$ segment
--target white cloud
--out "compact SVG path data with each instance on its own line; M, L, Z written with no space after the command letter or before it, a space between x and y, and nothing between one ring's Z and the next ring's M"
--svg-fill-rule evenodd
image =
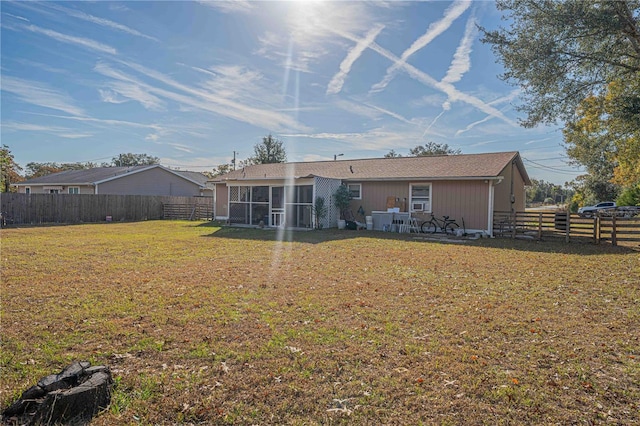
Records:
M226 13L249 13L254 9L254 5L250 1L246 0L198 0L198 3L216 9L221 12Z
M463 129L456 131L455 135L456 137L467 132L475 127L488 121L496 117L492 115L487 115L486 117L480 120L473 122L468 125ZM519 90L515 90L506 96L498 98L493 101L489 102L488 105L498 105L507 102L509 102L519 95Z
M58 136L65 138L72 139L76 139L90 137L94 136L93 134L87 133L60 133Z
M46 133L69 139L75 139L79 138L92 137L94 134L86 133L79 133L73 129L63 127L47 125L40 125L31 123L11 122L3 122L2 125L3 130L25 131L30 132L39 132Z
M90 50L116 55L118 51L114 48L105 44L87 38L77 37L60 33L55 31L46 29L33 25L26 25L22 27L29 31L47 36L63 43L72 44L86 48Z
M111 90L106 89L98 89L101 99L104 102L118 104L124 103L128 101L128 100L123 98L117 93Z
M199 88L180 83L161 73L132 62L118 61L122 64L149 78L156 80L179 92L164 89L137 81L132 77L103 63L99 63L95 69L102 74L122 81L135 82L145 91L155 96L171 100L192 108L213 113L239 121L274 131L293 129L301 130L307 128L290 116L279 112L266 102L275 98L273 92L266 92L264 86L258 86L255 82L260 74L252 71L245 71L240 67L219 67L215 69L220 76L201 84ZM253 93L256 88L260 88L260 92ZM263 107L257 107L258 102Z
M157 111L165 110L165 102L150 93L138 84L119 81L121 82L113 82L109 84L111 89L125 98L136 101L143 105L147 109Z
M72 17L86 21L91 23L122 32L139 37L140 37L155 41L159 41L157 38L149 36L129 27L107 19L101 18L79 11L67 8L57 5L50 4L49 7L64 13Z
M335 74L328 85L326 93L329 94L336 94L341 91L345 80L351 70L352 67L355 62L376 38L380 32L384 29L384 25L378 24L371 29L364 38L357 42L355 46L350 50L345 58L341 63L339 72Z
M383 80L371 87L371 92L378 92L385 89L395 76L398 70L404 67L408 58L415 53L426 46L437 37L447 30L459 16L467 10L472 2L459 0L455 2L446 10L442 19L431 24L425 33L420 37L407 49L402 53L401 57L396 60L391 67L389 67Z
M424 72L405 62L400 65L409 76L425 85L438 90L444 93L450 101L458 101L466 103L488 114L499 118L517 128L517 124L507 117L500 111L477 98L471 95L460 92L451 84L437 81L432 77ZM395 63L401 63L399 59L394 54L383 48L374 42L370 44L369 48ZM357 41L356 37L349 33L343 32L335 32L339 35L350 40Z
M38 106L65 112L75 116L82 116L86 114L81 108L75 105L73 99L66 94L58 91L44 83L3 75L1 90L12 93L25 102Z
M268 59L276 61L287 70L295 70L307 73L312 72L312 65L336 50L331 46L338 43L342 49L342 41L335 39L333 30L326 27L328 22L333 29L361 34L370 30L374 24L368 6L365 2L341 1L337 2L329 1L292 1L279 3L279 5L284 5L281 10L285 24L283 28L274 27L258 37L260 48L254 52L259 55Z
M187 145L175 143L169 143L168 145L179 151L189 153L193 153L193 151L191 147Z
M21 16L15 15L5 12L3 12L3 14L11 17L17 19L27 22L30 22L29 19L25 18Z
M468 19L463 37L454 55L454 57L446 74L442 81L446 83L455 83L461 80L464 74L470 70L471 66L470 56L474 39L477 32L475 16Z
M323 45L303 46L296 44L293 37L281 35L271 31L267 31L264 35L258 37L260 48L253 53L277 62L286 70L293 70L307 73L311 73L311 65L329 52Z

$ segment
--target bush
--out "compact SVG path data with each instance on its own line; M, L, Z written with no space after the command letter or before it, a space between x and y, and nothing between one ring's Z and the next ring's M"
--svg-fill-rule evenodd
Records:
M640 205L640 183L636 183L638 184L632 186L625 189L622 193L616 200L617 206L636 206Z
M351 194L346 185L340 185L334 194L334 202L335 206L339 209L341 219L344 219L344 212L349 208L351 198Z

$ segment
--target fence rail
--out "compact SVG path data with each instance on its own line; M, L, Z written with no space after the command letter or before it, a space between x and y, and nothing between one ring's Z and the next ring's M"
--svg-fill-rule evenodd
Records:
M640 243L640 217L617 217L613 215L599 215L592 218L587 218L565 212L503 212L499 211L494 213L493 224L493 231L495 236L528 238L540 240L544 238L562 238L568 242L573 239L590 240L596 243L607 241L614 245L620 242Z
M95 223L109 221L136 221L162 219L166 216L164 206L177 204L193 206L205 206L212 211L212 198L208 197L184 197L162 196L90 194L31 194L1 193L0 198L0 210L7 225L65 223L63 224L84 223ZM197 214L193 214L193 218L205 218L202 212L205 207L196 207ZM211 219L213 212L205 217Z

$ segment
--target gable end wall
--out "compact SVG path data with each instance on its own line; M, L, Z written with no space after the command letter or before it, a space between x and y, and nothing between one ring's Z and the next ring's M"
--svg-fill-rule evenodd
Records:
M178 196L201 196L201 191L198 185L161 168L153 168L145 171L123 176L113 180L99 184L97 192L99 194L136 195L155 195Z

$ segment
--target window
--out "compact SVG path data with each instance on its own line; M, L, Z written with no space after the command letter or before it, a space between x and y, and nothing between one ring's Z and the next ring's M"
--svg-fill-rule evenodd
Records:
M69 187L68 190L68 194L79 194L79 187Z
M62 186L44 186L43 188L43 192L45 193L54 194L58 194L62 192L63 188Z
M414 212L422 211L427 212L431 212L431 183L427 184L410 184L410 190L411 196L410 203L411 211Z
M26 194L30 194L31 190L31 188L29 187L25 187L25 192Z
M352 199L361 199L361 184L348 184L347 186Z

